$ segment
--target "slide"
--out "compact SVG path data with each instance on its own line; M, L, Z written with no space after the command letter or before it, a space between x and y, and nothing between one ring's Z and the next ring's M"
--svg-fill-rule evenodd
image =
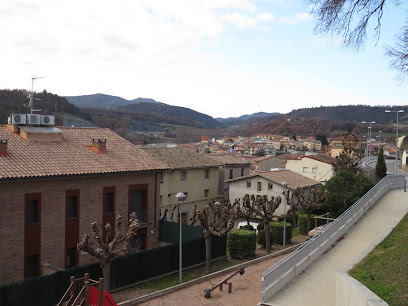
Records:
M90 287L89 290L89 299L90 305L96 306L98 305L99 297L99 291L98 289L94 287ZM105 291L104 290L103 297L103 306L117 306L116 302L113 299L109 292Z

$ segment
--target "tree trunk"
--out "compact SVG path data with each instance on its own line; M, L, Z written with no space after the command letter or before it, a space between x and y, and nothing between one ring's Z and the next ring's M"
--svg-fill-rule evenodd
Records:
M205 237L206 254L206 272L209 273L211 272L211 236L210 236L206 238Z
M308 234L311 230L311 212L307 212L307 232Z
M269 223L268 221L264 221L265 238L265 242L266 250L267 253L270 253L271 249L270 240L270 234Z
M111 261L108 261L102 264L101 262L102 267L103 277L103 290L109 292L110 290L111 269Z

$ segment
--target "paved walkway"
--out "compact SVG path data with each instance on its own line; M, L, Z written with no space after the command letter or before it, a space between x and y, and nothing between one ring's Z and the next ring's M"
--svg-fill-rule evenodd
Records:
M390 225L395 220L408 212L408 192L406 193L402 190L389 191L389 193L363 216L357 224L353 226L340 242L332 249L321 257L306 270L306 272L299 276L284 289L266 303L273 305L297 306L301 305L326 306L335 305L336 283L336 278L337 272L344 268L351 260L359 254L380 236Z

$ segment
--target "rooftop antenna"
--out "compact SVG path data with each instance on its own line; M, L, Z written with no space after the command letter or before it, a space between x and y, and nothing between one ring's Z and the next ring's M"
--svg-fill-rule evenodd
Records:
M36 100L42 100L38 98L34 98L34 91L33 89L34 81L38 79L45 78L43 77L34 77L33 75L32 80L32 84L31 93L30 91L27 95L27 98L29 98L29 102L27 106L26 104L23 105L29 108L30 108L30 113L33 114L33 112L38 112L42 110L36 110L34 109L34 105L33 101Z

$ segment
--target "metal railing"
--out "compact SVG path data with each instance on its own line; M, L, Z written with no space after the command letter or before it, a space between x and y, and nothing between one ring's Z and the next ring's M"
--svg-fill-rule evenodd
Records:
M406 187L405 177L401 175L387 175L362 197L337 218L327 226L319 233L290 254L263 273L262 278L262 302L265 302L285 286L332 246L337 240L345 234L350 227L356 223L359 218L363 215L380 199L390 190L397 189L401 189Z

